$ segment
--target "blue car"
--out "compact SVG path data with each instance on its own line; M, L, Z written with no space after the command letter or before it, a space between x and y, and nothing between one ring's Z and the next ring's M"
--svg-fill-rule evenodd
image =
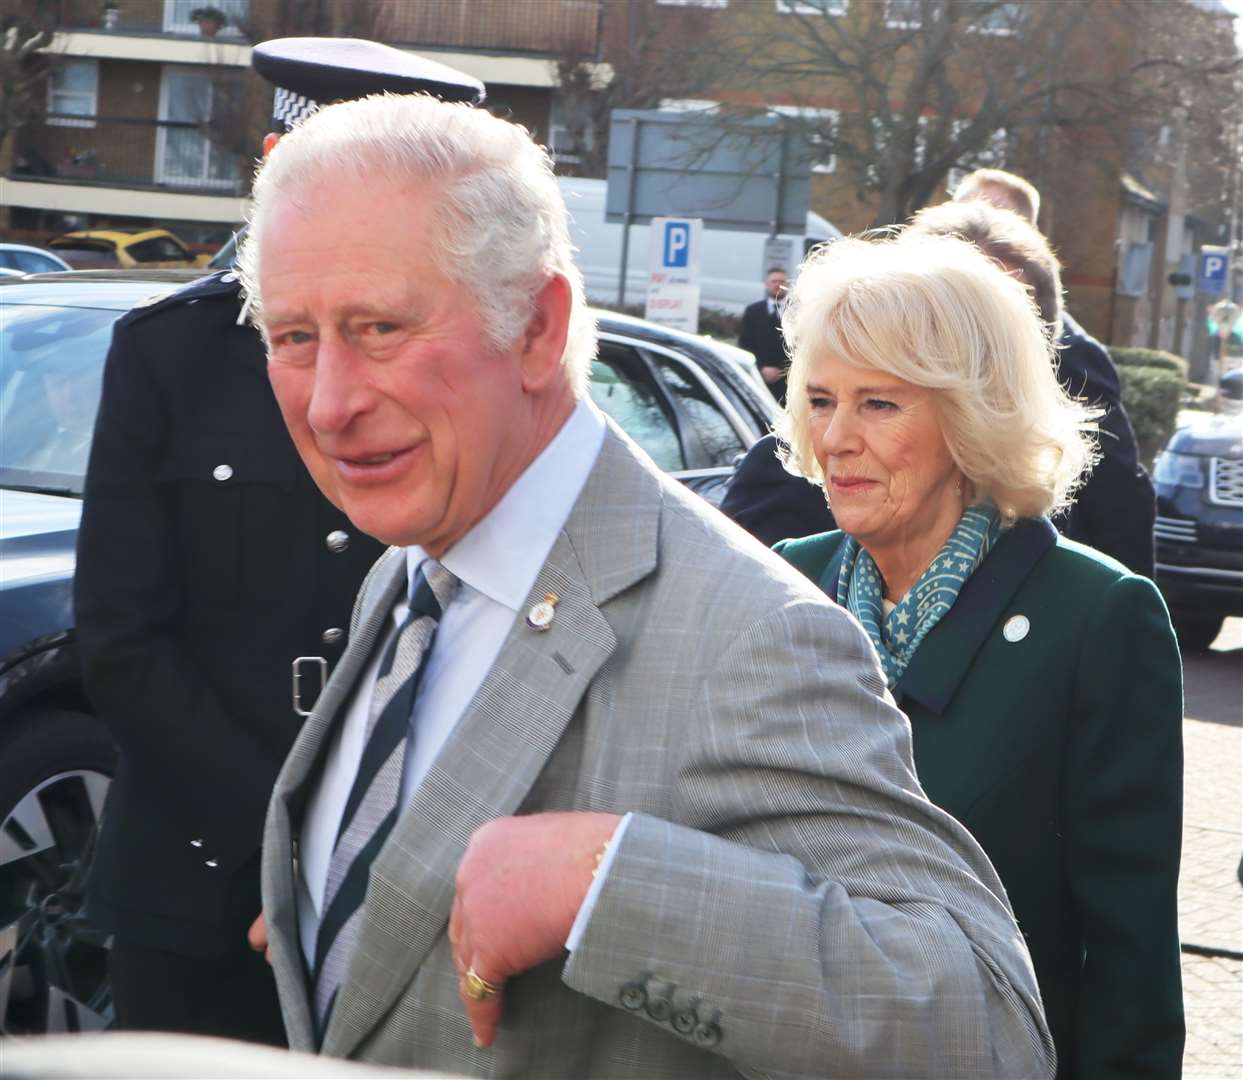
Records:
M0 1035L97 1030L111 1025L112 1013L107 974L107 939L88 925L81 910L97 825L113 769L116 753L107 731L94 717L82 686L72 621L72 581L83 484L106 354L114 321L134 305L161 296L199 275L199 271L81 271L0 280ZM718 503L737 459L769 428L776 406L757 374L751 356L731 346L600 311L600 350L591 373L589 394L667 471L711 502Z

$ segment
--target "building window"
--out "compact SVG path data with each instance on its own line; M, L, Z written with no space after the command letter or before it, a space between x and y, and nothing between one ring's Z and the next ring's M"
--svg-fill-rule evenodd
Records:
M594 147L595 132L589 120L582 124L579 134L579 141L574 141L568 119L559 101L554 100L550 113L548 148L557 164L568 165L577 165L582 163L583 155L591 151Z
M237 158L214 144L201 130L211 119L213 90L210 75L166 65L163 69L160 92L160 119L165 122L157 130L155 176L158 183L181 187L234 189L241 178Z
M728 7L729 0L656 0L657 6L677 6L686 7L690 6L706 8L721 9Z
M968 13L966 29L970 32L1008 35L1013 33L1022 15L1022 2L996 2L992 0L976 0L975 6L978 10ZM934 5L940 10L940 0L885 0L885 25L891 29L918 29L922 26L924 10Z
M227 21L216 35L220 37L242 37L241 26L249 16L249 0L211 0L210 4L202 0L164 0L163 17L163 31L168 33L199 36L200 26L190 18L195 10L206 7L214 7L226 16Z
M781 14L840 16L845 14L849 5L849 0L775 0L776 11Z
M98 61L76 59L63 61L54 69L48 82L48 114L47 121L48 125L76 127L95 127L98 91Z

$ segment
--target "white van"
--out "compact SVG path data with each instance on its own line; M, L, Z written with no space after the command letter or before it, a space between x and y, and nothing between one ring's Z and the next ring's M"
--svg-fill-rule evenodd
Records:
M614 304L618 301L623 225L605 221L606 180L562 177L558 179L571 219L571 238L577 250L576 259L585 279L588 298L595 303ZM702 236L701 306L737 315L749 304L763 296L765 234L704 228ZM644 304L649 270L648 225L631 225L630 230L626 293L626 304ZM842 233L822 216L808 211L805 237L795 237L795 250L804 252L812 245L842 237Z

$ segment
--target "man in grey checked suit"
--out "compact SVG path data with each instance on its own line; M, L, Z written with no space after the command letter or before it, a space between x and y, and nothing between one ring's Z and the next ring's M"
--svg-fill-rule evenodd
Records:
M574 1077L1034 1077L1051 1075L1052 1053L1029 960L992 869L963 828L924 799L912 770L909 726L892 704L867 639L848 616L710 508L665 478L586 398L594 338L548 158L521 129L478 111L406 96L325 108L280 143L258 177L243 275L269 345L269 373L286 422L316 481L361 529L393 545L361 588L348 648L285 764L270 805L264 849L264 915L251 932L254 946L269 945L292 1047L376 1062L491 1076Z

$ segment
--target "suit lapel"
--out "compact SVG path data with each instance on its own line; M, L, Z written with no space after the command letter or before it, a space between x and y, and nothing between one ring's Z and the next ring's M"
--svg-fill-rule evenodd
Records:
M447 926L456 870L471 834L486 821L515 812L538 777L599 668L614 650L617 641L599 606L655 568L660 501L656 480L639 464L617 433L609 432L594 470L528 597L528 606L552 592L559 598L550 629L539 633L526 626L525 609L519 614L494 665L433 764L373 866L358 946L324 1038L324 1053L348 1057L405 990Z
M314 1030L297 920L297 838L312 777L316 776L341 712L351 698L360 673L365 669L398 596L406 587L404 553L391 548L376 564L363 587L364 604L346 650L297 737L275 786L264 844L272 852L291 852L292 858L264 858L264 911L272 944L274 967L292 1047L315 1050Z
M1056 532L1046 518L1021 520L1005 533L977 569L967 580L950 610L933 628L920 645L893 692L900 707L908 696L938 716L945 711L988 635L1036 564L1056 542Z

